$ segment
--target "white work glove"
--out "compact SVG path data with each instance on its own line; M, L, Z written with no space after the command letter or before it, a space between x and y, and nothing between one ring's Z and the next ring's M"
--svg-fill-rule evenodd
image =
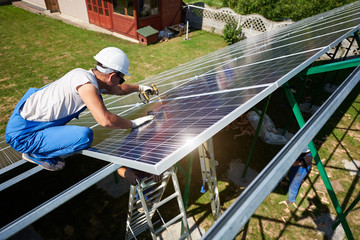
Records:
M149 86L143 85L139 85L139 92L143 92L148 91L152 92L153 90L153 88Z
M133 126L131 127L134 128L135 128L149 121L153 120L154 116L153 115L150 115L142 117L132 120L131 121Z

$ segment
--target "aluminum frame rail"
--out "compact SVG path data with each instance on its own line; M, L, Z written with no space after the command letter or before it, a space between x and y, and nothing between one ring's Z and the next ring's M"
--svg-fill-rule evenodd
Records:
M116 164L112 164L110 163L77 183L55 196L27 213L18 218L12 222L6 225L0 229L0 239L6 239L13 235L53 210L70 199L88 188L105 177L117 170L120 166Z
M202 239L233 239L248 221L252 215L265 199L270 194L287 172L291 166L293 157L298 156L308 143L312 140L325 124L331 116L360 80L360 66L358 66L346 79L319 109L305 124L261 172L230 207L223 214L206 233Z
M18 175L11 179L0 184L0 191L2 191L9 187L10 187L23 180L43 170L44 169L39 166L36 166L26 171L21 174Z

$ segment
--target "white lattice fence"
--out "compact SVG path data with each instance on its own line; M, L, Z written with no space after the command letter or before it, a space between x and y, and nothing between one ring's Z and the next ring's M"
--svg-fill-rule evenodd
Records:
M202 3L199 3L195 5L188 5L188 17L191 27L215 32L216 33L221 34L224 27L228 22L233 21L237 22L239 27L241 25L242 29L244 33L247 37L268 31L293 23L292 21L274 22L267 19L262 16L257 14L253 14L244 16L239 14L228 8L224 8L217 10L210 8ZM196 6L201 4L203 6Z

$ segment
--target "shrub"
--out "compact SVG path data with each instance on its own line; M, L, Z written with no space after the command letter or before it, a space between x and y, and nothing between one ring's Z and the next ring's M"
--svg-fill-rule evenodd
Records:
M222 32L225 40L228 45L232 44L241 40L242 38L242 34L241 25L237 30L237 22L235 21L229 21L225 26Z

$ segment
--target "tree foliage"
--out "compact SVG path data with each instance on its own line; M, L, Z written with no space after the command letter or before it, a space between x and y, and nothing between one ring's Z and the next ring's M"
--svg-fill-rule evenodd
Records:
M293 0L229 0L223 0L223 6L231 8L240 14L245 15L253 13L257 13L271 20L276 21L286 19L291 19L296 21L315 15L352 2L355 2L356 0Z

